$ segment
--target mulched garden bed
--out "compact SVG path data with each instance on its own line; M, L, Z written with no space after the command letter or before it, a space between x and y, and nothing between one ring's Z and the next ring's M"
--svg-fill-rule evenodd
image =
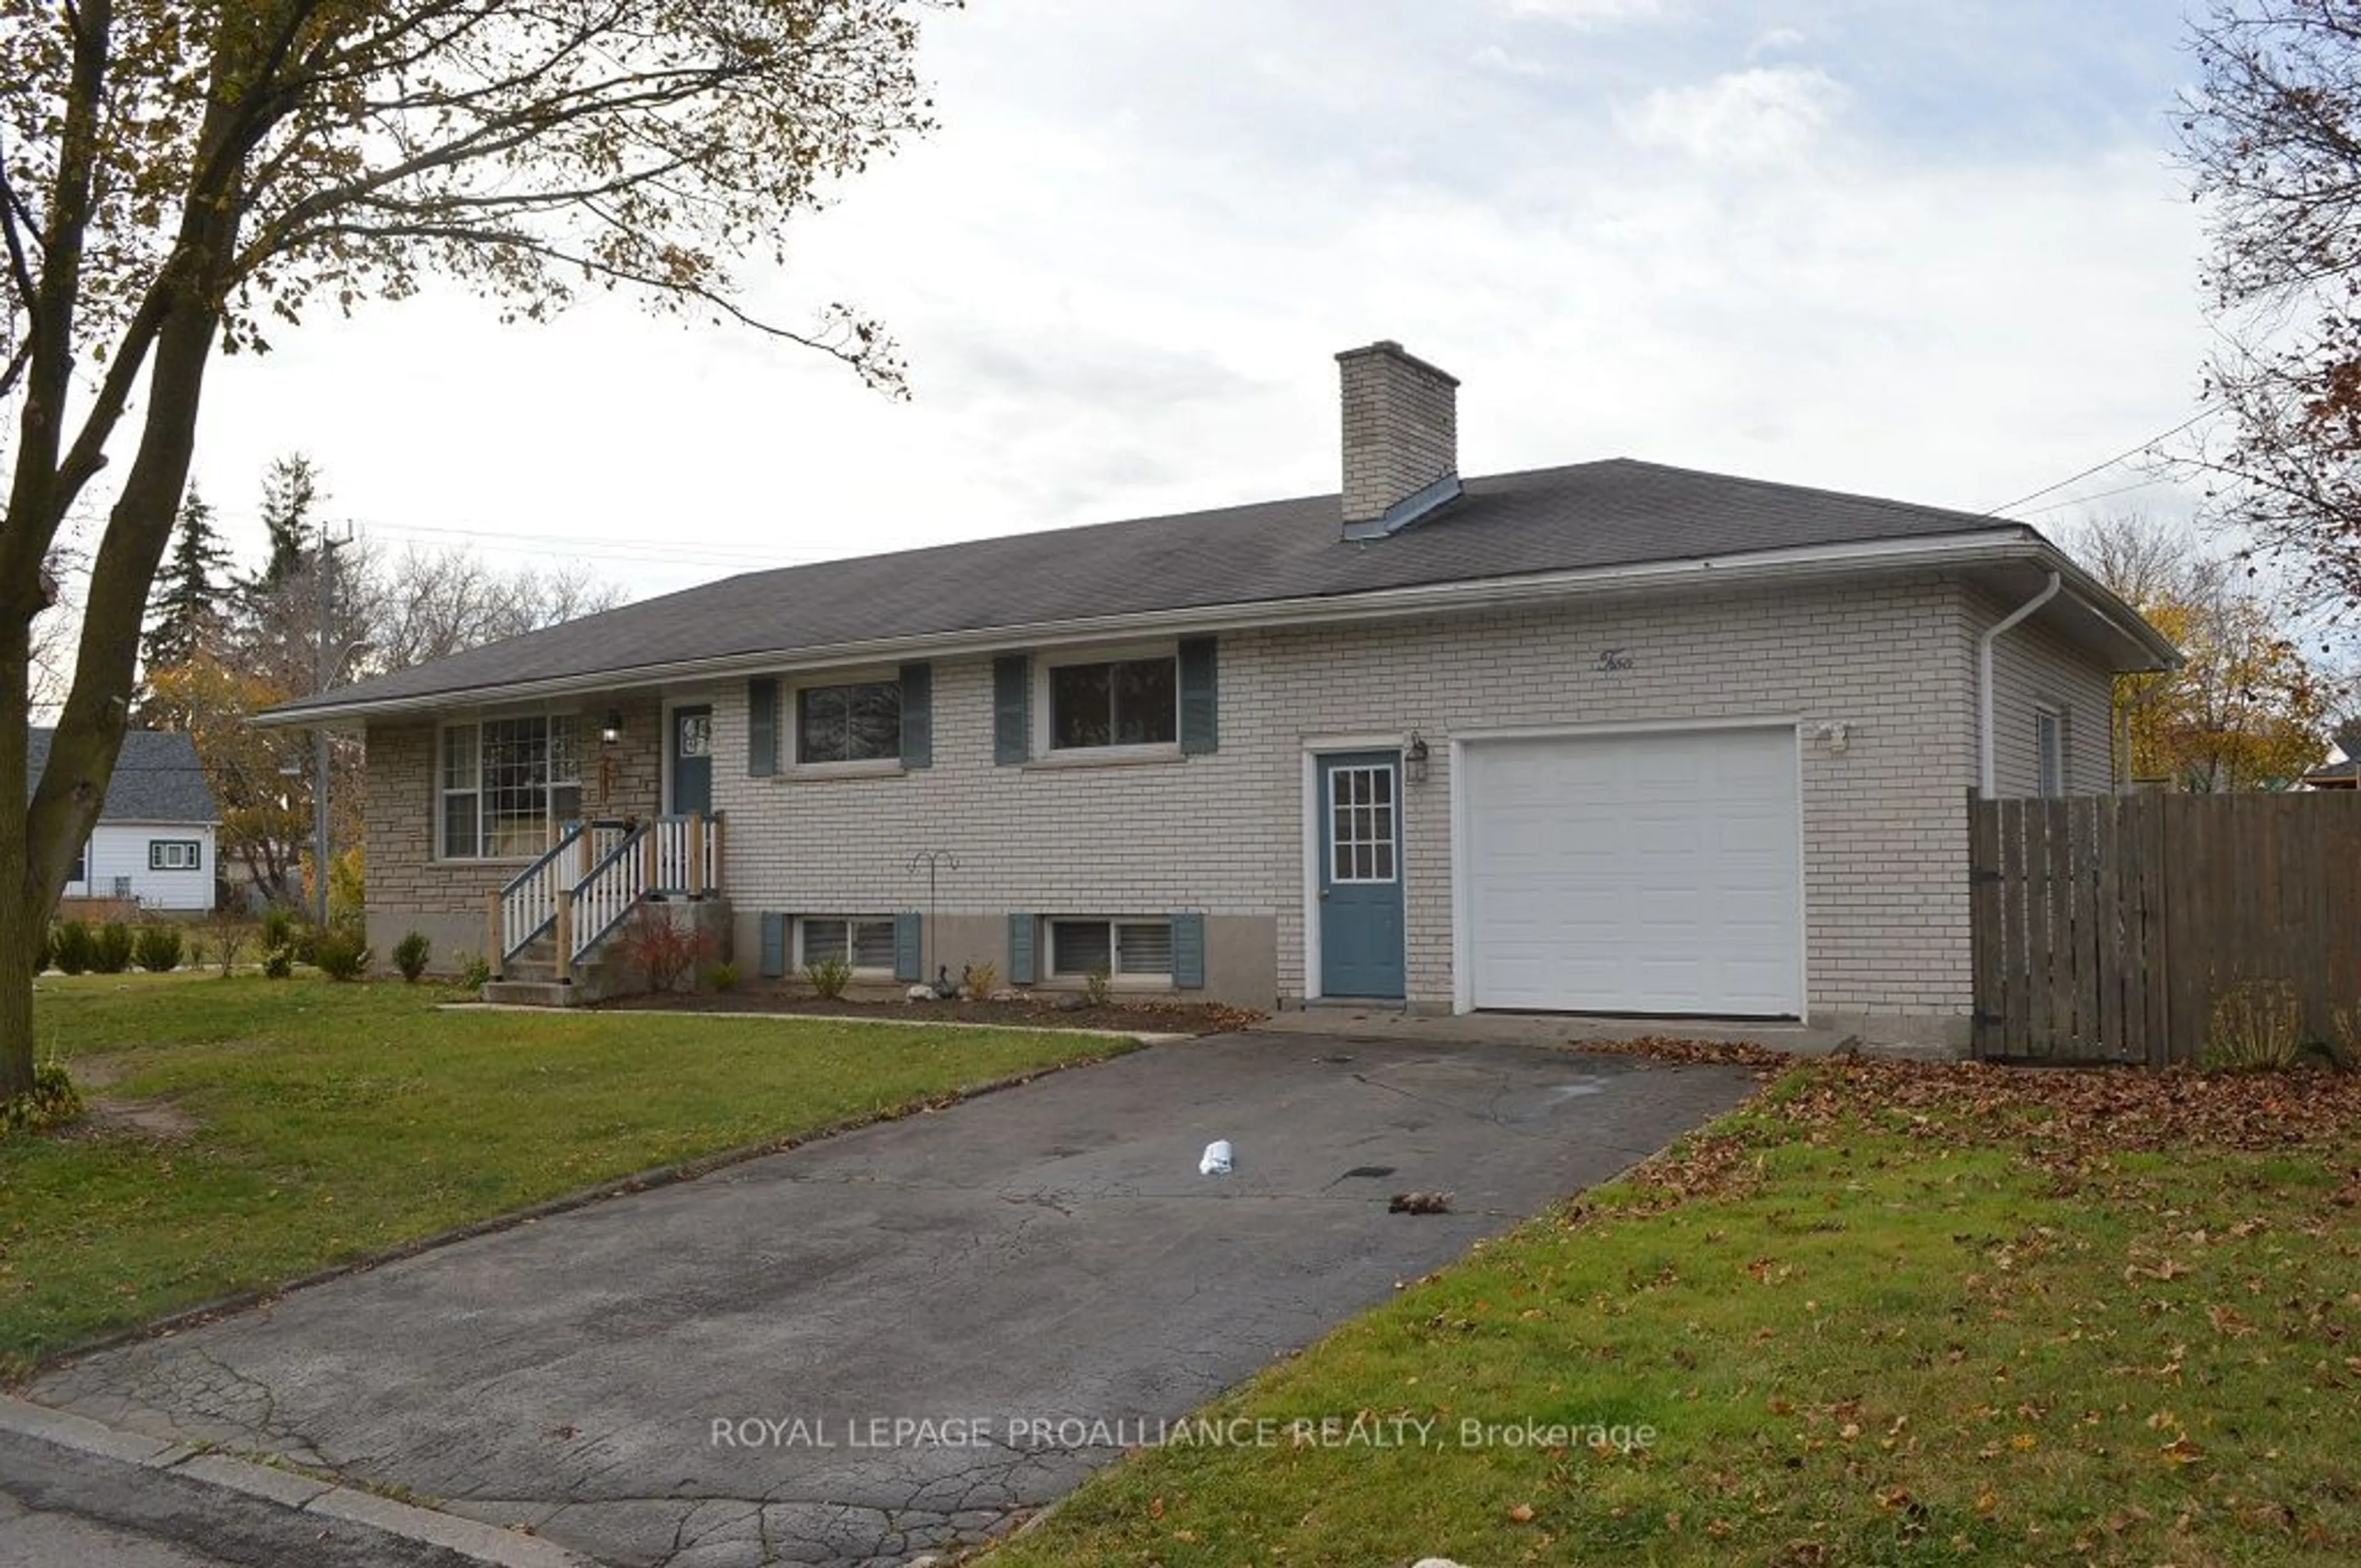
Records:
M1093 1006L1082 999L1041 995L1021 1000L994 1001L822 1000L795 993L739 990L724 992L645 994L614 999L598 1004L604 1009L710 1013L791 1014L898 1022L931 1022L998 1025L1040 1029L1089 1029L1128 1033L1205 1035L1226 1033L1251 1027L1266 1016L1260 1013L1208 1003L1129 1002Z

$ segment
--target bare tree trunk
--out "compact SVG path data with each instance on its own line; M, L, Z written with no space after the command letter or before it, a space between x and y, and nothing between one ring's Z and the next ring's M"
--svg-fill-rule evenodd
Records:
M30 883L28 845L21 833L0 830L0 1102L32 1091L34 1075L32 985L39 966L35 959L36 937L46 938L47 910L38 911ZM12 614L0 628L0 825L25 820L30 666L30 627Z

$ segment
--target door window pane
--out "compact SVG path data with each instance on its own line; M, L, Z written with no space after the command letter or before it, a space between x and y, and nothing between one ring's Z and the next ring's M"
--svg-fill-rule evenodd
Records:
M1391 883L1397 878L1397 820L1394 806L1394 771L1389 764L1373 767L1336 767L1330 773L1330 881L1336 883Z

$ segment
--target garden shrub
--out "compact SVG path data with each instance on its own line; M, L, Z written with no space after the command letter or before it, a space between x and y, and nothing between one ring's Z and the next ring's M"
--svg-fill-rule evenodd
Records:
M179 927L167 923L156 922L141 926L137 930L135 945L135 956L139 968L151 972L169 972L178 969L183 958L184 938Z
M492 972L489 962L480 954L470 951L456 955L456 982L464 989L478 992L490 981Z
M69 975L80 975L91 970L94 961L94 942L92 930L87 923L80 920L68 920L58 924L51 934L51 960L59 970Z
M703 970L702 977L707 986L715 992L726 992L733 990L739 981L739 972L736 965L727 960L708 965Z
M265 946L261 952L260 966L265 978L274 980L286 980L291 977L294 961L294 953L291 945Z
M333 981L349 981L359 978L367 970L371 955L360 933L347 928L338 928L317 934L313 944L313 962Z
M840 999L850 982L852 971L850 963L842 959L825 959L806 965L805 975L818 999L832 1001Z
M414 983L421 978L426 969L431 953L431 943L423 934L413 930L406 934L392 950L392 961L405 981Z
M717 944L712 933L701 927L678 926L661 906L642 905L624 927L617 947L627 966L640 974L648 992L660 992L674 991L710 958Z
M120 974L129 967L134 953L135 942L131 927L123 921L108 921L98 928L93 950L93 966L99 973Z
M2204 1047L2204 1066L2227 1070L2280 1070L2293 1066L2304 1047L2303 1008L2294 984L2284 979L2255 979L2231 985L2213 999Z

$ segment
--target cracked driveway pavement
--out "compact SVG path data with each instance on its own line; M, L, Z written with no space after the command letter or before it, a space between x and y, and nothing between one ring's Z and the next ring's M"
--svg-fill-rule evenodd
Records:
M287 1457L543 1536L617 1566L884 1562L989 1533L1060 1496L1118 1450L1014 1423L1170 1420L1550 1201L1613 1174L1741 1098L1752 1081L1739 1069L1533 1049L1246 1035L1170 1045L450 1245L293 1293L263 1309L89 1356L38 1379L29 1397L135 1431ZM982 1421L986 1441L853 1446L892 1419ZM1389 1215L1388 1198L1406 1189L1452 1191L1450 1214ZM1198 1156L1214 1137L1234 1141L1235 1174L1200 1178ZM716 1422L784 1422L754 1443L716 1440Z

